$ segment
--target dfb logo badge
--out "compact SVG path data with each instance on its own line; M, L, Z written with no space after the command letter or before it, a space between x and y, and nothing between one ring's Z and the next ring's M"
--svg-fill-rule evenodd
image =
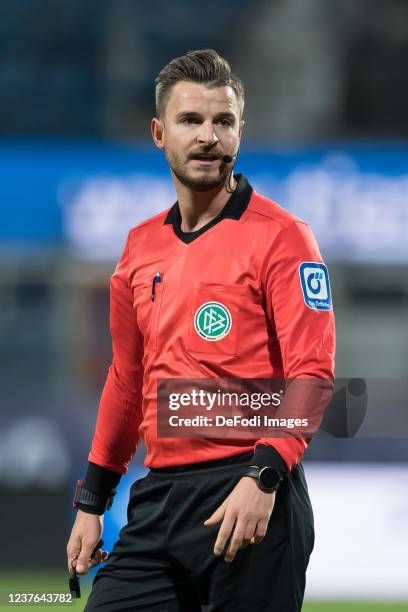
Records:
M217 341L225 338L230 331L232 326L232 317L230 312L224 304L214 301L203 303L199 308L198 308L194 316L194 326L197 333L200 337L208 341Z

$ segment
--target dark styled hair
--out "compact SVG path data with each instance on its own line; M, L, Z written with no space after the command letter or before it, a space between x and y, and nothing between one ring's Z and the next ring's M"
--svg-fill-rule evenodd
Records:
M211 88L216 87L231 86L237 97L240 107L242 117L244 106L244 88L241 80L232 73L228 62L213 49L205 49L201 50L189 51L183 56L174 59L167 64L159 73L155 80L156 86L156 109L157 117L162 118L164 117L166 106L170 96L171 91L175 84L181 81L187 81L201 83Z

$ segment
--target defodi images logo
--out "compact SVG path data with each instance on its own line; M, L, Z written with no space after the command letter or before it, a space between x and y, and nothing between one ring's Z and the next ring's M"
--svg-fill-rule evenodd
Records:
M324 311L329 311L331 308L331 296L328 270L325 264L313 262L302 262L299 267L300 280L305 303L310 309Z
M230 331L232 326L232 317L230 312L224 304L214 301L203 303L197 310L194 317L194 327L199 336L208 341L217 341L225 338Z

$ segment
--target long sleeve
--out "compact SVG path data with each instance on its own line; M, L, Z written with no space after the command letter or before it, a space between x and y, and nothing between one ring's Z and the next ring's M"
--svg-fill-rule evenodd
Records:
M143 373L142 361L143 351L143 338L137 325L136 314L133 307L133 298L129 279L130 237L129 233L124 250L111 278L110 289L110 328L112 339L113 358L100 401L94 437L88 458L91 463L119 474L126 474L128 465L135 452L140 438L138 431L142 418L142 395Z
M278 235L266 249L263 279L267 317L275 331L280 347L285 378L290 379L316 378L320 380L327 379L327 385L323 392L327 394L327 389L332 387L334 372L335 335L334 316L330 301L328 278L317 268L321 282L326 284L328 299L323 295L322 301L308 299L308 292L320 287L318 280L307 287L305 279L310 282L309 276L313 268L313 264L322 264L323 261L314 237L308 225L300 221L294 221L282 227ZM280 455L289 471L300 461L309 441L307 438L281 437L281 438L260 438L255 445L254 464L266 464L268 456L271 457L270 465L277 465L276 452ZM312 262L311 266L307 267L307 262Z

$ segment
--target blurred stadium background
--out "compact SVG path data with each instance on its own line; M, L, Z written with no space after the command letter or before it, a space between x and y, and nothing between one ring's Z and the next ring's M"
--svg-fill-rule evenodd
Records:
M237 169L245 173L256 188L311 223L330 268L338 332L337 375L341 377L406 378L408 358L408 119L408 3L404 0L346 0L336 3L319 0L217 0L197 1L68 0L52 3L45 0L0 1L0 383L0 524L2 544L0 590L65 590L65 548L74 517L71 505L74 484L84 473L100 395L111 357L108 324L108 280L130 227L174 202L175 195L165 161L150 141L149 124L154 111L154 77L165 63L191 49L213 47L226 56L246 86L246 127ZM315 439L304 459L316 518L316 544L309 568L306 612L408 610L408 443L403 439ZM144 472L142 446L121 485L112 511L106 515L105 543L111 547L125 518L129 484Z

